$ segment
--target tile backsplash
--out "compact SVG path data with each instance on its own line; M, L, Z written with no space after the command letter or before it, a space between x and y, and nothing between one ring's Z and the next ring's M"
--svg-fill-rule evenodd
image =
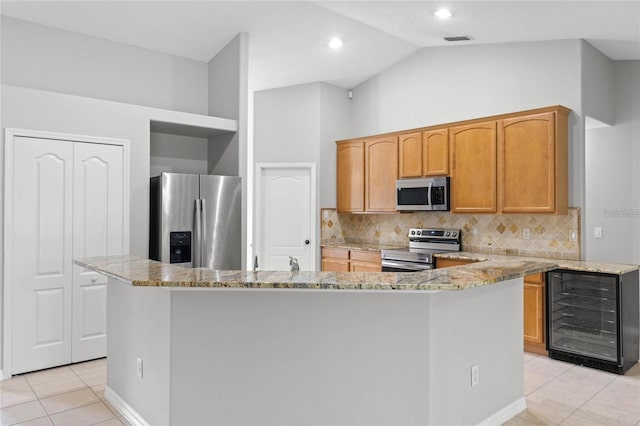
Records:
M580 260L580 208L569 208L568 215L550 215L504 214L500 215L472 214L453 214L446 212L423 212L392 214L351 214L339 213L334 209L321 209L321 239L323 244L346 242L404 246L408 245L407 235L410 228L445 228L462 229L462 250L492 254L528 256L572 260ZM529 229L530 239L523 239L523 229ZM576 240L572 241L569 234L575 230Z

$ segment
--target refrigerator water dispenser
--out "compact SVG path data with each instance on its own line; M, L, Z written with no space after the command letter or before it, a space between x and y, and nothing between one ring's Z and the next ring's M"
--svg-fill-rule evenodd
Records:
M191 231L185 232L170 232L170 263L186 263L191 262Z

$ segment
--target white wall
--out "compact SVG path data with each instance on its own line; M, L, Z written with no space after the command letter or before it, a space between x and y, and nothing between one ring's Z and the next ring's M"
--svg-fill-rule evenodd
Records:
M569 125L569 205L581 207L583 200L582 190L584 155L582 140L580 66L581 41L577 40L466 46L422 49L415 54L353 89L352 129L355 137L480 117L560 104L572 109Z
M200 62L87 36L81 34L1 16L1 74L3 84L19 86L165 109L202 114L207 114L207 63Z
M265 162L309 162L318 164L318 189L320 207L335 207L335 165L336 161L335 140L350 137L350 102L347 96L347 90L325 83L313 83L255 92L254 97L254 159L256 163Z
M582 85L583 107L584 115L595 119L603 123L612 124L615 119L615 105L613 72L614 62L587 42L582 41Z
M238 130L236 134L217 136L209 139L208 153L210 174L233 175L241 176L242 180L242 236L241 234L243 267L250 268L251 262L247 254L247 214L247 198L251 190L248 184L251 175L248 171L247 159L248 109L249 102L248 79L248 67L249 35L245 33L240 33L232 40L208 64L208 87L207 91L209 115L238 120Z
M203 138L180 136L163 133L150 132L150 176L157 176L163 172L206 174L208 173L208 165L207 150L208 140Z
M640 162L640 61L614 61L613 66L613 86L615 119L614 126L587 130L586 135L587 168L586 189L586 233L583 237L587 243L586 260L605 261L640 264L640 193L640 173L637 166ZM601 240L594 237L593 227L602 227L602 236ZM614 213L608 217L605 209Z

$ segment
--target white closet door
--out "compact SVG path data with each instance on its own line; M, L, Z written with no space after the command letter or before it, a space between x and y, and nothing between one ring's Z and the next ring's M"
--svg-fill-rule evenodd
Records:
M74 143L73 257L78 258L99 256L120 255L124 253L123 214L124 195L123 166L124 150L122 146L85 143ZM106 356L106 277L73 265L73 270L72 363Z
M12 250L12 294L13 374L69 363L71 353L72 241L73 143L15 136L13 155L13 195L12 199L13 237L4 250Z

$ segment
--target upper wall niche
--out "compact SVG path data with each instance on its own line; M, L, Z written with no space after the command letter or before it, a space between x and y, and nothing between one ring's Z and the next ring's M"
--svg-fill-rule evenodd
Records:
M206 174L211 168L209 164L212 160L209 156L210 139L222 135L234 135L237 131L237 121L215 117L203 116L189 114L184 117L171 117L171 121L166 120L150 120L150 176L156 176L163 172Z

